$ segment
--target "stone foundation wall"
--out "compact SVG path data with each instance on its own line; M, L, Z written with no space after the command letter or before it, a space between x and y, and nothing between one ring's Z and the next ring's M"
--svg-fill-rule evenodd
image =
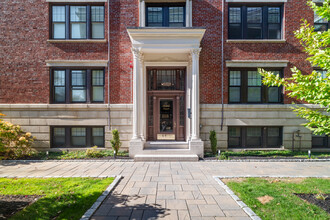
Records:
M202 126L200 133L202 140L205 141L205 150L210 152L209 131L214 129L217 133L218 145L221 149L228 149L228 126L283 126L283 147L287 149L292 149L292 133L300 129L301 141L301 149L311 149L312 137L311 131L300 125L306 121L296 116L296 114L291 110L292 105L283 105L278 104L272 105L267 104L257 105L250 105L224 104L224 113L223 130L221 130L221 112L222 106L219 104L201 104L201 117L200 122ZM300 142L300 138L296 137L294 142L295 148L299 148Z
M128 143L131 138L132 132L132 104L116 104L110 105L110 129L109 126L109 110L108 105L104 104L23 104L0 104L0 112L6 115L3 120L20 125L24 131L29 132L37 138L34 145L35 148L42 150L50 149L50 126L105 126L105 148L112 148L109 141L112 137L111 130L117 128L120 133L121 142L123 142L121 150L128 150Z

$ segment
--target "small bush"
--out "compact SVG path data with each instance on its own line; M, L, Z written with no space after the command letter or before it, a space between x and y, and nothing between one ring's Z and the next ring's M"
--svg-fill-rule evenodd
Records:
M115 130L112 130L112 134L113 136L112 140L110 140L112 148L113 148L114 152L114 156L115 158L117 154L119 150L119 147L120 149L122 143L121 143L119 135L119 131L117 129L113 129Z
M213 129L212 131L211 129L209 137L211 144L211 148L213 155L216 155L217 151L217 140L216 133Z
M99 158L103 156L102 152L96 148L98 147L96 146L95 146L91 148L86 150L86 155L89 157L95 158Z
M32 137L31 133L27 132L27 133L23 131L19 125L15 125L9 122L4 121L0 119L0 159L18 159L30 156L36 152L31 148L31 147L35 137ZM5 116L2 114L0 114L0 116Z

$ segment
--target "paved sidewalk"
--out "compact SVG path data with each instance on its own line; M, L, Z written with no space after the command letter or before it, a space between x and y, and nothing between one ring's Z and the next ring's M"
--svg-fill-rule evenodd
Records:
M91 219L215 219L251 219L220 186L212 176L291 176L330 177L330 162L308 162L304 163L276 162L136 162L87 162L28 162L24 163L10 162L0 162L0 177L103 177L113 175L122 175L123 178L110 197L106 199Z

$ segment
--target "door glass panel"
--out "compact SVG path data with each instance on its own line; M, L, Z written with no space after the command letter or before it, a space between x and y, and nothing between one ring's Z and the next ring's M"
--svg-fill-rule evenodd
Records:
M184 126L185 122L184 124L185 120L185 100L184 96L180 96L180 126Z
M148 99L148 124L149 126L153 126L153 96L149 96Z
M160 132L173 132L173 100L160 100Z

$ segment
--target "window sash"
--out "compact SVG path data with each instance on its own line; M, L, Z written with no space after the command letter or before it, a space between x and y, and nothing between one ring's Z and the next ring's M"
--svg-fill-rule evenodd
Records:
M326 135L316 135L312 134L312 148L330 148L330 137Z
M277 148L281 146L283 142L283 128L281 127L266 126L246 127L234 127L228 126L228 147L231 148ZM277 129L277 135L272 134L271 131Z
M228 31L228 38L231 39L282 39L282 16L283 18L282 6L261 6L263 7L257 6L229 6L228 21L229 30ZM241 11L241 18L242 22L233 22L233 17L231 14L232 9L235 9L240 7ZM268 19L268 15L274 15L270 9L275 9L276 7L279 11L279 19L278 17L279 22L269 21ZM252 16L250 10L252 9L256 9L261 7L261 16L259 11L256 16Z
M146 26L149 27L185 27L186 25L186 14L185 5L180 3L164 4L151 3L146 5L146 13L145 17L146 21Z
M99 4L93 5L88 4L80 5L63 5L53 4L50 10L52 12L50 25L51 31L51 39L71 39L75 40L84 39L104 39L105 35L105 22L104 17L105 13L105 9L104 5ZM53 19L54 15L53 14L56 8L57 7L65 7L65 18L63 21L62 16L60 21L56 21L59 19ZM73 10L77 9L81 8L85 8L85 12L79 15L80 19L76 14L73 14ZM59 17L58 15L55 16Z
M256 104L267 103L283 103L282 87L268 87L262 84L261 81L253 76L250 80L247 73L255 72L255 69L248 69L244 70L236 69L230 69L229 74L228 103L252 103ZM254 91L261 95L252 99L251 98L250 93ZM238 72L240 72L240 85L237 81L232 75L233 73L236 77ZM282 71L276 70L270 70L277 74L278 74L282 77L283 76ZM239 93L239 97L235 94ZM275 97L271 96L274 93Z
M80 70L74 69L51 69L51 88L52 86L51 101L53 103L104 103L104 95L105 97L104 86L105 74L104 69L84 69ZM55 76L56 72L59 72L65 75L60 83L61 85L58 84L59 80L56 81ZM82 77L72 79L72 73L79 73L81 70ZM98 80L93 82L93 72L97 73L99 76ZM82 95L82 99L75 99L73 98L78 95ZM61 91L64 97L60 97L60 100L57 94ZM64 80L64 85L62 81ZM61 77L63 78L63 75Z
M105 141L105 131L104 127L96 126L52 126L51 129L51 146L52 148L61 147L65 148L86 147L92 147L96 145L99 147L104 147ZM82 131L80 133L75 135L73 131L79 129ZM83 143L81 144L75 144L75 141L80 141ZM59 144L58 141L62 141Z
M91 95L93 102L103 102L104 100L104 72L100 70L93 70L92 73L92 97ZM101 96L98 95L101 93Z

